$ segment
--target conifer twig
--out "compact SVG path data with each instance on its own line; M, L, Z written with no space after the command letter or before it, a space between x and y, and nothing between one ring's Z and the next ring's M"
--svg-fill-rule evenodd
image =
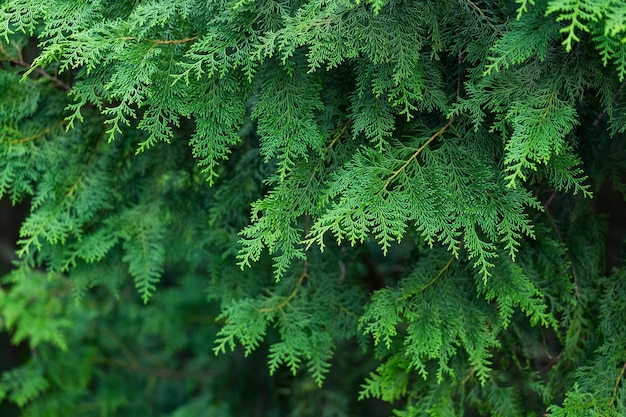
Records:
M609 409L613 404L617 395L617 391L619 387L619 385L623 377L626 370L626 361L625 361L622 367L614 386L611 399L608 405Z
M342 311L346 314L352 317L355 317L355 314L348 309L342 305L339 305L338 309Z
M8 58L1 60L6 61L33 71L47 79L53 82L58 86L67 92L71 91L71 86L61 80L57 77L52 75L47 72L42 68L32 68L32 64L30 64L24 60L21 51L18 51L19 59L10 58L2 45L0 43L0 52Z
M407 161L388 178L384 185L382 190L386 190L389 185L413 160L417 158L422 151L433 141L442 134L449 128L452 123L453 119L450 119L447 124L442 127L427 140Z
M556 193L556 189L554 191L544 206L545 212L551 224L560 243L564 244L564 240L556 223L554 219L548 210L548 206L552 201ZM569 260L572 273L573 282L576 295L579 300L580 298L580 294L576 269L573 261L569 255L567 251L565 253L566 258Z
M165 368L155 368L144 366L136 362L130 362L120 359L114 359L96 358L95 363L101 363L105 365L128 370L132 370L134 372L145 374L152 377L167 379L172 379L176 380L180 379L197 378L209 378L216 375L212 372L194 372L176 371Z
M145 41L151 43L155 44L176 45L191 42L197 40L199 36L192 36L194 37L189 37L181 39L168 40L150 39L145 39ZM137 37L128 36L119 38L121 40L138 40Z
M100 330L101 333L105 333L105 336L111 338L118 347L123 355L127 360L131 367L135 369L141 367L137 358L134 354L130 348L128 348L121 338L119 338L117 334L106 327L102 327Z
M547 209L550 204L551 204L555 197L557 193L557 190L555 189L553 189L553 191L548 199L544 205L544 209L548 210Z
M474 374L476 370L476 366L473 366L471 370L468 374L461 382L462 385L465 385L470 379Z
M459 65L457 77L456 82L456 93L455 102L459 102L461 91L461 74L460 67L462 63L463 59L463 57L460 52L457 57L457 64Z
M558 363L562 356L562 352L557 355L552 357L538 372L541 375L545 375L552 367Z
M598 114L592 125L593 128L598 128L608 110L608 106L604 108L602 112ZM618 99L626 85L626 80L624 80L617 91L612 100L612 102L614 102Z
M91 153L89 158L80 174L68 190L65 195L66 198L70 198L74 193L82 181L87 172L90 167L101 144L103 142L104 134L102 134L98 140Z
M345 132L348 126L350 125L351 121L349 118L344 124L342 128L339 133L337 133L329 145L326 149L324 153L325 157L338 140Z
M304 261L304 268L293 291L279 304L275 306L263 308L257 310L258 312L263 313L269 312L277 310L282 310L297 294L304 280L304 279L308 277L308 261L306 258Z
M307 191L310 186L316 174L323 163L326 159L327 156L333 147L345 132L352 121L349 118L344 124L341 130L335 135L330 143L326 148L322 156L314 168L312 172L306 187Z
M435 283L443 274L450 266L455 258L455 257L456 256L452 255L445 265L441 269L430 282L429 282L423 286L422 286L420 290L423 291Z
M51 126L49 126L43 130L34 134L17 139L9 140L8 143L11 144L17 144L29 142L33 141L49 133L53 130L61 125L65 124L65 119L57 122Z
M487 20L487 18L485 14L474 2L470 0L466 0L468 4L472 6L480 15L483 19Z

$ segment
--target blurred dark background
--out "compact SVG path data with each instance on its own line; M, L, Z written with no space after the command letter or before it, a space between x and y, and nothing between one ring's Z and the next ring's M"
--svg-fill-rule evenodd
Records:
M12 267L13 260L16 259L15 253L16 247L16 243L19 237L19 230L21 223L28 213L29 207L28 203L24 202L14 206L8 197L0 198L0 276L5 275ZM0 331L0 374L5 371L24 361L28 355L28 349L24 346L13 346L10 342L9 334ZM19 416L19 410L14 406L4 403L0 404L0 416L5 417Z

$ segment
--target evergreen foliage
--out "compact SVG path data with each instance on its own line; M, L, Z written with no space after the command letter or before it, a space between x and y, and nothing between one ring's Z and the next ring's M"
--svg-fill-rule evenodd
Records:
M626 3L621 0L297 0L88 0L0 0L0 196L30 204L30 214L22 224L14 271L3 278L0 290L0 328L27 352L23 362L0 374L0 400L17 405L24 416L195 416L284 415L509 416L545 415L563 417L626 416L626 266L605 261L607 223L594 209L594 195L608 185L623 194L626 150Z

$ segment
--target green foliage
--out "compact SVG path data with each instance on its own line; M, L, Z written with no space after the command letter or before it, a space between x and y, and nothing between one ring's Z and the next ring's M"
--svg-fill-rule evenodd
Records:
M0 197L29 204L30 212L21 225L15 268L0 283L0 326L23 356L0 374L0 400L18 406L24 416L111 416L148 415L178 417L202 415L333 416L373 415L420 416L625 416L626 268L613 260L614 247L605 247L606 223L595 210L593 198L611 186L623 195L626 118L626 4L613 0L419 1L225 0L73 1L0 0Z

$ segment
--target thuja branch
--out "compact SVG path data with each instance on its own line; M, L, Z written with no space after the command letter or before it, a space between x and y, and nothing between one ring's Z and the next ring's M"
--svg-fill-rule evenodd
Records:
M451 126L453 119L450 119L447 124L442 127L427 140L405 163L388 178L383 187L383 190L386 190L391 183L412 161L416 159L425 148L433 141L447 130Z

